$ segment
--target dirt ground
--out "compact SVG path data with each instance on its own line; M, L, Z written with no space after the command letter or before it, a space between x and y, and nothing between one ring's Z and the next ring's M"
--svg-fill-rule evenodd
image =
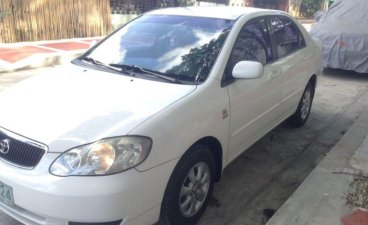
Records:
M325 70L325 72L319 79L313 107L309 120L304 127L296 129L289 128L286 124L282 124L273 130L244 153L225 169L222 179L215 187L214 194L209 207L198 225L263 225L268 220L264 213L265 208L267 214L271 214L282 205L321 160L339 140L349 128L359 114L359 110L351 114L345 113L357 100L364 93L368 91L368 74L359 74L337 70ZM20 224L0 212L0 225L18 225ZM4 83L6 78L0 76L0 84Z

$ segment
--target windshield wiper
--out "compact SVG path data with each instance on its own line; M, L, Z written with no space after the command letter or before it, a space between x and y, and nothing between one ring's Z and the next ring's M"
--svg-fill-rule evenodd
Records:
M99 67L107 68L107 69L117 72L121 74L122 73L127 74L125 75L135 76L135 75L130 73L126 73L122 70L120 70L115 67L107 65L93 58L89 57L83 57L79 59L90 63Z
M140 67L136 65L115 64L109 64L109 66L120 68L121 68L124 70L130 70L134 72L137 72L151 75L160 79L168 81L172 83L183 83L177 79L164 74L160 72L147 69Z

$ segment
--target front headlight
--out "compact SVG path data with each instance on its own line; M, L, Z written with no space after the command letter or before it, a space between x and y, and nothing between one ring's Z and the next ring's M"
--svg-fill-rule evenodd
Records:
M94 143L78 147L65 152L53 162L50 168L50 173L59 176L82 176L105 175L113 174L125 171L138 165L146 159L150 151L152 144L152 142L150 138L138 136L125 136L121 137L118 137L103 139Z

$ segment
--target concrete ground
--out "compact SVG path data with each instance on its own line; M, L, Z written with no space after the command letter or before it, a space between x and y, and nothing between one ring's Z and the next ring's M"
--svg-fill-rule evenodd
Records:
M318 164L340 140L362 113L366 103L361 101L362 96L368 93L368 75L356 74L356 73L337 70L327 70L320 78L310 119L304 127L297 129L291 129L286 124L282 124L276 128L259 141L225 169L222 180L215 187L214 194L209 207L198 225L264 225L268 220L263 214L263 209L279 209ZM49 68L12 73L0 77L0 91L21 79L25 79L41 70L53 70ZM20 224L0 212L0 225L18 225Z
M354 123L347 132L328 154L309 175L287 201L268 222L267 225L283 225L287 224L300 225L338 225L342 224L349 225L368 225L368 220L364 218L364 209L360 217L354 211L362 204L356 204L366 200L367 189L363 189L359 192L351 185L353 181L361 183L368 179L367 175L368 169L367 165L368 159L368 94L364 94L353 108L357 105L365 107ZM353 194L355 204L347 204L347 196Z

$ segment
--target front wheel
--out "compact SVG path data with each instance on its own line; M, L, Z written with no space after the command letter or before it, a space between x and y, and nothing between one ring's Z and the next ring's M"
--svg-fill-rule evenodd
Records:
M166 190L162 205L161 216L161 224L166 225L191 225L198 221L204 212L208 204L209 199L212 193L214 181L214 171L215 163L213 155L207 147L203 146L195 146L186 154L185 154L176 167L171 177Z
M288 120L289 125L293 127L300 127L304 125L308 119L311 110L313 98L314 96L314 89L311 83L308 83L308 84L304 91L301 99L299 103L298 107L296 111Z

